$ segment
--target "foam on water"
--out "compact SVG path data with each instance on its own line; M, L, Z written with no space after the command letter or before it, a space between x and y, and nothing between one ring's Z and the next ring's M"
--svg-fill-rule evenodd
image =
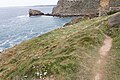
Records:
M0 45L1 46L2 46L9 42L11 40L7 40L5 41L1 44Z
M0 52L4 51L2 50L4 49L0 47Z
M16 17L18 18L25 18L29 17L29 14L25 15L22 15Z

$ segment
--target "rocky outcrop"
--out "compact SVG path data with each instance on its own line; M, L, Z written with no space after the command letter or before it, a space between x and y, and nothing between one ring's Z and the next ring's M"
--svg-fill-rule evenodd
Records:
M120 0L59 0L56 7L55 6L52 13L53 15L64 16L69 16L74 15L72 16L77 15L92 15L90 14L98 15L96 14L101 13L102 16L102 12L107 12L105 11L109 10L109 7L116 7L120 6Z
M87 14L85 15L97 13L98 12L97 8L99 7L99 0L59 0L57 6L54 8L52 13L55 15L63 15L61 16L70 15L82 15Z
M120 7L110 7L108 12L106 13L109 15L119 12L120 12Z
M38 10L29 9L29 16L33 16L44 15L44 13Z
M114 27L119 27L120 29L120 11L119 13L113 16L108 20L109 26Z
M109 0L109 7L116 7L120 6L120 0Z
M106 16L106 15L114 13L120 11L118 9L120 6L120 0L100 0L99 14L99 16Z
M73 18L70 22L66 23L63 27L75 24L82 20L82 18L80 17L76 17L78 18Z
M120 7L111 7L110 6L109 11L120 11Z

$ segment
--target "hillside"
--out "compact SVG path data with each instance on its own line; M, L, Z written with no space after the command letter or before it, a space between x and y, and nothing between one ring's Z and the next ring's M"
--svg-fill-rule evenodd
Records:
M47 33L40 36L27 41L25 41L18 45L5 51L1 54L0 55L0 80L95 80L119 80L120 78L120 35L119 37L120 31L120 27L110 27L108 21L111 17L120 13L104 17L99 17L91 19L79 21L78 23L60 28ZM102 47L106 46L106 45L110 46L106 48L109 50L104 53L106 54L107 52L107 56L103 56L104 60L103 61L105 64L102 63L98 64L99 58L101 61L101 56L100 52ZM95 78L95 75L100 73L101 74L105 73L101 77L99 76L100 79ZM102 66L102 73L99 72L100 68L96 66ZM106 37L106 36L106 35L110 37ZM110 44L111 46L108 45Z

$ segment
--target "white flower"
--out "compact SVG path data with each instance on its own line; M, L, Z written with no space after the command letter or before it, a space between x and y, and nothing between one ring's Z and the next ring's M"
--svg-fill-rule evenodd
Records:
M24 76L24 78L27 78L27 76Z
M41 76L43 75L41 74L40 74Z
M43 76L40 76L40 80L42 77Z
M36 72L36 75L39 76L39 72Z
M44 72L44 75L48 74L46 73L48 72Z

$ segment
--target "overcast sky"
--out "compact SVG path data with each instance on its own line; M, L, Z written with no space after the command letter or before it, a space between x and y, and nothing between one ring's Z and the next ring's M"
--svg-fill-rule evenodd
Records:
M58 0L0 0L0 7L4 7L15 6L26 6L39 5L55 5L56 4Z

